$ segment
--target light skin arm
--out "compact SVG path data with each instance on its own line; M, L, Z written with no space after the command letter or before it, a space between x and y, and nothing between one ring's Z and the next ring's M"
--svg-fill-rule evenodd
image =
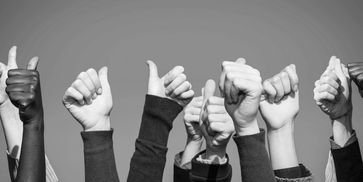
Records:
M294 136L294 122L299 110L298 76L297 77L295 65L290 65L273 77L264 81L263 85L266 97L260 104L260 112L267 125L268 146L269 150L271 163L274 170L289 168L299 166L295 147Z

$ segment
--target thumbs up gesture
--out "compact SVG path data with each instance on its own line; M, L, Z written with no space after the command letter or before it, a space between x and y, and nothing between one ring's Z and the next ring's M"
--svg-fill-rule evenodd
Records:
M181 66L177 66L175 67L162 77L160 78L158 74L158 70L156 64L152 61L148 60L147 63L149 71L148 94L170 99L173 100L183 107L187 105L192 100L195 92L191 90L192 86L184 73L184 68Z
M216 86L214 80L208 80L202 92L203 98L203 110L201 111L200 122L201 128L203 135L206 140L206 157L213 160L216 159L220 159L225 157L226 149L228 143L231 136L234 132L234 127L233 122L231 118L228 114L224 106L224 98L214 96L215 88ZM217 156L219 158L214 158Z
M97 73L93 68L89 69L85 72L81 72L76 79L66 91L63 97L63 103L64 105L75 119L82 125L85 131L110 130L110 115L113 105L112 96L107 74L108 74L108 67L103 67Z
M27 69L18 69L14 57L12 61L7 65L14 69L8 70L8 77L6 80L7 87L6 88L6 92L8 95L10 100L19 110L19 114L20 118L24 124L42 124L43 120L43 111L41 93L39 73L36 69L38 62L38 58L36 57L30 60L27 66Z
M339 59L334 56L330 59L328 67L322 75L320 79L315 82L314 94L314 98L317 104L321 109L324 112L333 120L341 117L347 114L352 111L351 94L351 83L348 72L347 68L343 65Z
M246 64L246 60L242 58L238 58L235 62L226 61L222 63L222 73L220 78L219 87L221 92L224 97L225 101L225 106L227 111L232 118L234 122L235 128L237 135L249 135L254 134L259 132L256 117L258 112L261 95L263 89L262 84L262 80L259 71Z

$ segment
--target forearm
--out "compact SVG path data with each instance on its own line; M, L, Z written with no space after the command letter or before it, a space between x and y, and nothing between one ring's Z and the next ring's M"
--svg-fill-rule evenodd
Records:
M275 170L288 168L295 167L299 166L295 147L294 138L293 123L288 123L288 124L279 129L275 130L269 129L267 134L269 151L272 168Z
M185 147L184 151L181 158L181 166L182 166L187 163L190 163L195 155L197 155L201 150L202 145L203 143L203 139L201 139L196 141L190 140L192 139L187 139L187 143Z
M23 134L23 138L22 147L19 164L19 170L17 175L16 182L45 182L45 174L44 139L44 128L43 121L41 121L40 124L28 124L24 125Z
M348 140L351 136L353 131L352 128L352 123L351 118L352 120L352 115L351 110L348 114L342 117L335 120L332 120L332 128L334 141L340 146L343 147Z

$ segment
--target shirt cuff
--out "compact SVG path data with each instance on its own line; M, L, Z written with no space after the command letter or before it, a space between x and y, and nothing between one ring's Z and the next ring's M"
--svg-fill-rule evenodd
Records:
M174 164L176 166L182 169L187 170L191 170L191 162L189 162L183 165L180 163L183 161L181 161L183 153L184 152L179 152L179 153L175 155Z
M227 158L225 156L221 159L220 160L216 160L206 159L206 153L204 153L200 155L195 159L199 162L205 164L217 164L222 165L227 163Z
M357 141L357 138L355 130L353 130L353 132L351 136L348 140L344 145L343 147L339 145L334 141L334 137L332 136L330 137L330 141L331 149L335 150L336 149L340 149L346 147L350 145L356 141Z
M283 169L274 171L276 176L275 177L277 182L312 182L313 180L313 176L311 172L302 164L298 164L300 165L296 167ZM294 170L299 170L299 176L295 176L292 174L287 174L292 171ZM276 172L280 172L280 175L276 174ZM282 177L281 174L281 173L284 173Z

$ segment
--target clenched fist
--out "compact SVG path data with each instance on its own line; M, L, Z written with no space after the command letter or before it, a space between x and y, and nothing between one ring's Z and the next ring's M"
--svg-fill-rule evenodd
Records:
M6 88L6 92L8 95L10 100L19 110L19 114L20 118L23 122L24 125L29 124L42 124L43 120L43 110L41 94L40 80L38 71L36 69L38 62L38 58L36 57L31 59L28 64L27 69L12 69L8 71L8 77L6 81L7 86Z
M326 70L322 75L320 79L315 82L314 94L314 98L317 104L321 109L325 113L330 116L331 119L334 120L351 113L352 109L351 94L351 83L347 68L343 65L339 59L334 56L330 60L329 65Z
M112 96L107 74L108 72L108 67L104 67L99 70L98 74L93 68L89 69L85 72L81 72L76 79L66 91L63 97L63 103L64 105L75 119L82 125L85 131L110 130L110 115L113 105Z
M290 65L283 69L282 71L271 78L264 81L263 86L265 93L265 98L260 104L260 110L261 114L265 121L267 125L269 130L276 130L281 128L287 124L292 122L296 117L299 111L299 101L298 82L298 78L295 65Z
M203 97L201 96L199 97L197 97L193 98L191 102L185 107L184 112L184 122L186 129L188 137L188 141L197 141L202 140L203 137L202 134L199 124L200 115L203 103Z
M350 77L355 83L357 86L360 94L363 98L363 62L356 62L354 63L350 63L347 65Z
M156 64L152 61L147 61L149 71L148 94L173 100L183 107L187 105L192 99L195 91L191 90L192 86L187 80L186 75L182 72L184 72L184 68L180 66L175 67L165 75L160 78L158 74L158 70Z
M227 111L232 118L234 122L235 128L237 135L249 135L254 134L259 132L256 118L258 111L262 90L262 80L259 71L246 64L246 60L240 57L236 62L232 62L226 61L222 63L222 73L220 78L219 87L221 92L224 97L225 101L225 106Z
M224 157L226 152L226 148L230 138L234 132L234 127L233 122L231 118L228 114L224 106L224 98L214 96L215 88L215 82L212 80L208 80L204 88L203 99L204 100L203 109L201 113L201 117L200 122L202 130L203 135L206 140L206 153L207 157L212 155L216 155L222 158Z

